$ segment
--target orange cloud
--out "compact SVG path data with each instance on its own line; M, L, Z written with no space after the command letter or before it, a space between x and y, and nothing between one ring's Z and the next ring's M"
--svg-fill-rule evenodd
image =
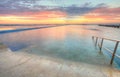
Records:
M72 24L100 24L115 23L120 23L120 8L98 8L88 13L81 16L78 16L71 18L67 20L67 23Z
M120 23L120 8L98 8L100 9L96 9L87 14L86 14L83 16L82 16L86 21L87 19L87 22L91 23L89 22L94 23Z
M10 23L15 24L19 23L26 24L58 24L66 22L63 20L66 16L66 13L58 11L44 11L40 12L25 12L20 15L14 15L0 16L0 21L3 21L1 22L0 23L2 24L6 23L4 24L8 23L9 24Z
M98 8L88 13L81 16L71 17L73 18L68 18L68 16L65 12L59 11L48 11L32 12L23 12L22 14L18 15L19 14L15 15L12 15L0 16L0 24L10 24L8 23L15 24L19 24L17 23L26 24L94 24L109 23L120 23L120 8Z
M41 11L39 12L26 12L22 13L22 16L25 16L27 18L28 16L28 19L42 19L55 18L63 18L67 16L67 14L63 12L59 11ZM21 16L21 15L20 14L20 16Z

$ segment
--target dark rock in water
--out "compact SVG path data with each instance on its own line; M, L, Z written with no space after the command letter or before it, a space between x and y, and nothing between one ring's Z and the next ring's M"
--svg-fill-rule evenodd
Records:
M103 26L108 27L120 28L120 24L116 25L112 25L104 24L99 24L99 26Z

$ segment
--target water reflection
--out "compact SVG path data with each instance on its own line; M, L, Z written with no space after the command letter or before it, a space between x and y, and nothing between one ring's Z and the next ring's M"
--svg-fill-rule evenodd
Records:
M11 28L7 27L7 28L2 27L4 28L0 27L0 31L8 30L12 30L16 28L12 28L10 27Z
M66 25L65 26L49 28L42 29L26 30L21 32L17 32L4 34L0 34L0 41L2 42L14 51L18 51L19 50L28 48L28 50L33 51L31 52L27 52L30 53L38 55L45 55L57 58L60 58L68 60L77 61L79 62L80 61L93 64L100 64L99 61L102 64L106 64L110 62L105 61L104 62L105 58L104 56L99 56L99 54L94 47L91 38L92 35L99 36L101 36L116 39L120 39L119 30L117 29L109 28L96 26L74 25L70 26ZM110 49L112 47L113 43L107 42L103 45L109 45ZM34 48L30 48L30 49L29 48L29 47L34 46ZM13 25L12 28L14 28ZM22 28L21 26L20 28ZM90 59L91 57L91 61Z

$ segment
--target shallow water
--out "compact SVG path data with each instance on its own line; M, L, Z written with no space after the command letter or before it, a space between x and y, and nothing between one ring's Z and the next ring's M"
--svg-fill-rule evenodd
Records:
M120 34L119 36L120 30L120 29L106 27L102 27L95 25L65 25L63 26L55 27L51 28L26 30L17 32L10 32L2 34L0 34L0 41L10 48L13 51L18 51L26 49L28 49L28 53L32 53L32 54L49 56L51 57L63 59L73 61L90 63L91 64L109 64L109 57L111 57L112 56L107 54L105 50L103 50L106 56L100 54L99 55L99 50L95 48L92 38L93 35L97 36L110 38L120 40ZM104 46L109 47L107 48L113 49L115 43L110 41L105 41ZM25 27L21 27L21 26L16 28L15 26L10 26L8 27L16 29L27 28L34 28L34 26L28 27L30 26ZM120 66L120 60L117 58L115 60ZM117 53L119 56L120 54L120 48L118 48ZM105 63L105 59L107 55L108 62L107 60Z

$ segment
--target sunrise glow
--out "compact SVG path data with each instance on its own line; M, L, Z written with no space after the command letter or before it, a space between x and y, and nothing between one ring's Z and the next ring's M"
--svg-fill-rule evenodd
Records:
M99 2L95 1L96 4L92 3L93 2L82 1L78 1L78 3L72 0L70 1L72 2L63 1L59 1L55 3L54 1L48 0L42 1L44 0L36 0L32 2L31 0L27 2L26 0L18 0L20 1L14 0L16 2L12 3L13 0L9 0L2 3L1 2L0 13L0 24L92 24L109 23L119 23L120 19L120 8L117 2L117 0L112 3L112 0L111 2L107 1L103 1Z

